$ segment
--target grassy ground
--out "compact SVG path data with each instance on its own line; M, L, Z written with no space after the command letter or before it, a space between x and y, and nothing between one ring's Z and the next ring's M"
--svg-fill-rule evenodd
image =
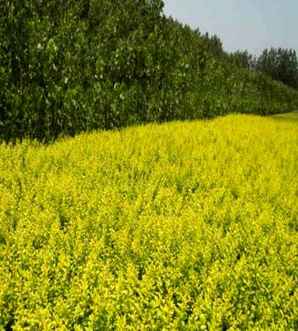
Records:
M240 115L232 115L210 121L156 125L125 129L119 132L84 134L47 147L27 142L16 147L0 146L0 330L149 330L297 330L298 323L297 284L298 277L297 232L298 203L297 198L298 122Z
M273 116L273 118L280 119L291 120L298 121L298 111L294 112L293 112L282 114L278 114Z

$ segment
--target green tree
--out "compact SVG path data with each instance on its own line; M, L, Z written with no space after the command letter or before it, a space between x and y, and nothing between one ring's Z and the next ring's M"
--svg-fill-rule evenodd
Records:
M0 139L11 140L26 137L49 141L61 135L73 135L82 131L97 129L108 129L151 121L164 121L176 119L189 119L215 116L232 111L264 114L297 108L298 99L296 93L264 76L245 69L245 56L238 56L238 61L232 61L228 54L224 52L222 42L217 36L202 35L197 31L163 15L163 0L50 0L12 0L0 2Z
M230 58L234 64L246 69L254 69L256 65L256 61L255 57L251 54L249 54L247 50L243 51L239 50L235 52L230 54Z
M272 48L270 49L265 49L258 59L257 64L257 70L258 70L268 75L274 79L282 82L285 84L298 89L298 60L297 55L295 50L291 49Z

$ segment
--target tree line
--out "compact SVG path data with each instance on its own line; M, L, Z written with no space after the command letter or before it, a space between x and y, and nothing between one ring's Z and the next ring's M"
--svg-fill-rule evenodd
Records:
M298 59L296 51L293 49L273 48L263 50L260 56L254 56L248 53L248 51L238 51L229 55L234 63L247 69L254 70L258 71L267 75L273 79L281 82L293 88L298 89Z
M298 108L297 92L274 80L267 74L245 68L223 52L221 41L215 36L207 36L164 15L162 0L23 0L3 1L0 6L0 139L11 141L27 137L44 141L50 141L62 135L71 135L96 129L112 129L145 122L205 118L233 112L265 114L287 111Z

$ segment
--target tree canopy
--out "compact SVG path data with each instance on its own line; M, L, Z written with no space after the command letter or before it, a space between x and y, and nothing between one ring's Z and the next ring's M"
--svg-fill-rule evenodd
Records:
M97 129L109 129L143 122L209 117L230 112L245 112L265 114L289 110L297 108L297 93L261 74L241 68L230 60L223 51L220 39L215 36L203 35L163 14L163 0L50 0L12 0L1 3L0 29L0 139L11 140L28 137L46 141L54 139L61 135L73 135L82 131Z

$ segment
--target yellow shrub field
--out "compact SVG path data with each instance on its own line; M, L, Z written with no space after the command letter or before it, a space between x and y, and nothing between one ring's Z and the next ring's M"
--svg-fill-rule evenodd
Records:
M247 330L294 331L298 329L298 234L298 121L284 120L245 115L231 115L209 121L177 122L161 125L153 124L108 132L85 133L73 138L68 138L47 146L27 141L14 145L0 145L0 330Z

